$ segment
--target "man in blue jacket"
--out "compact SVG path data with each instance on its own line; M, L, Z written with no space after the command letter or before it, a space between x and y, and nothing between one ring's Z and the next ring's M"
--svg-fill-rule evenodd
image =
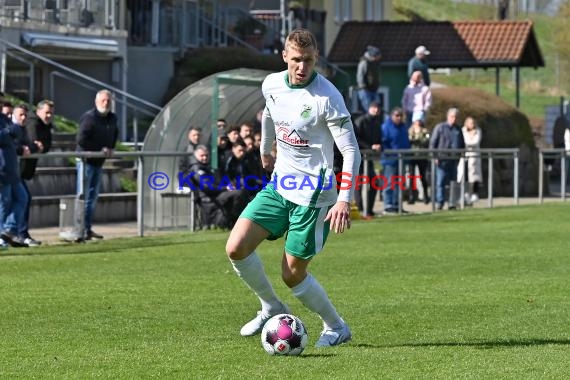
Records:
M450 158L443 158L441 153L436 161L436 198L437 208L441 211L445 202L445 187L449 184L449 201L448 208L451 210L456 208L457 198L457 169L460 156L449 154ZM465 149L465 144L462 132L460 128L457 124L458 108L450 108L447 113L447 121L436 125L433 131L429 146L430 149Z
M398 159L397 154L386 154L382 153L381 162L383 170L383 174L387 179L387 183L384 183L383 197L384 201L384 213L389 214L398 213L399 207L399 187L404 183L402 177L404 173L399 173ZM410 145L407 128L403 118L403 110L397 107L392 110L390 117L382 126L382 150L410 149Z
M4 114L0 114L0 179L0 220L1 236L2 240L0 243L1 247L7 243L15 247L28 246L18 234L18 226L21 225L26 205L28 201L27 193L23 187L20 175L20 170L18 162L16 141L21 133L21 127L15 124ZM8 220L12 220L12 223L7 223Z

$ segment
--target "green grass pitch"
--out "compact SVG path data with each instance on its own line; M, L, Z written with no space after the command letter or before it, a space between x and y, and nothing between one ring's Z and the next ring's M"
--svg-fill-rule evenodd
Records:
M556 204L382 218L369 222L355 222L352 229L344 235L331 235L324 250L309 267L353 330L353 341L346 345L327 349L313 348L321 329L319 318L303 307L280 281L280 263L283 240L262 243L259 252L276 290L308 327L309 345L301 357L271 357L263 351L258 337L244 338L238 335L241 325L255 315L259 303L233 272L223 250L228 233L214 232L176 234L159 237L120 239L89 244L3 251L0 255L0 378L71 378L290 379L365 379L426 378L433 379L566 378L569 372L570 344L570 204Z

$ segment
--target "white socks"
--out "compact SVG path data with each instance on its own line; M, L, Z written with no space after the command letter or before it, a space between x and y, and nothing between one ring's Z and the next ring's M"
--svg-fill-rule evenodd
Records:
M264 272L263 264L254 250L249 256L242 260L230 260L236 273L253 291L258 296L262 306L262 312L269 315L273 315L283 311L284 305L277 296ZM291 289L294 296L298 298L308 309L318 314L328 328L337 329L342 327L343 322L328 297L324 289L312 275L308 274L306 278L300 283Z
M300 283L291 289L295 297L296 297L310 310L320 315L326 327L333 329L342 328L343 322L328 297L325 291L315 278L308 274L306 278Z
M262 306L262 312L267 314L272 315L283 310L284 306L275 293L264 271L263 264L254 250L247 258L240 260L230 260L236 273L253 291L259 298Z

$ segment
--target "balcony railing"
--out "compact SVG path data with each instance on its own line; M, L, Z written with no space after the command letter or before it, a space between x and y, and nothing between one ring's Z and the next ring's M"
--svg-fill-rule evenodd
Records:
M48 24L61 25L73 27L96 27L113 30L120 29L121 21L125 17L121 13L120 2L111 0L0 0L0 18L3 20L11 20L17 22L34 22L44 24Z

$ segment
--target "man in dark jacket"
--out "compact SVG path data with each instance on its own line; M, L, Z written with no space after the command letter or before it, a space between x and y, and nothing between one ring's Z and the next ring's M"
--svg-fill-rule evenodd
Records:
M379 152L381 148L381 136L382 112L379 102L371 102L367 113L356 118L354 122L354 129L356 137L360 150L372 150ZM360 212L363 212L363 218L368 219L374 217L373 208L377 190L373 186L369 185L367 204L363 206L362 193L362 187L355 189L355 200ZM363 176L364 170L364 165L366 165L368 178L373 178L376 174L374 170L374 161L370 160L366 161L362 159L360 167L359 174Z
M81 117L77 141L77 151L84 152L102 152L105 157L101 158L89 158L82 160L78 160L77 168L78 180L78 194L83 194L85 200L84 233L85 240L96 239L103 239L102 235L95 233L92 229L92 219L94 214L103 172L102 167L106 158L112 156L118 137L117 116L111 111L112 105L112 95L110 91L106 90L102 90L96 93L95 104L95 108L88 111Z
M436 196L437 208L441 210L445 202L445 187L449 184L449 200L448 209L455 209L457 201L457 170L459 159L458 155L453 156L448 159L442 159L442 153L436 161ZM429 145L429 149L465 149L465 144L462 132L460 128L456 123L458 115L458 108L450 108L447 113L447 121L435 125Z
M2 166L0 169L0 219L1 239L0 246L5 247L6 243L16 247L26 246L25 242L18 234L18 226L21 225L25 207L28 200L26 192L23 187L18 165L18 160L16 150L16 142L21 132L21 127L15 124L5 115L0 113L0 153Z
M24 140L20 146L27 145L31 147L31 153L46 153L50 150L52 142L52 131L54 128L53 121L55 104L49 100L42 100L37 104L36 113L26 120L23 134ZM26 180L31 180L35 174L38 159L26 159L21 161L20 168L23 186L28 196L28 202L25 209L22 225L19 228L19 235L25 239L26 243L30 246L36 246L41 244L41 242L32 238L28 230L29 226L30 208L32 196L27 186Z

